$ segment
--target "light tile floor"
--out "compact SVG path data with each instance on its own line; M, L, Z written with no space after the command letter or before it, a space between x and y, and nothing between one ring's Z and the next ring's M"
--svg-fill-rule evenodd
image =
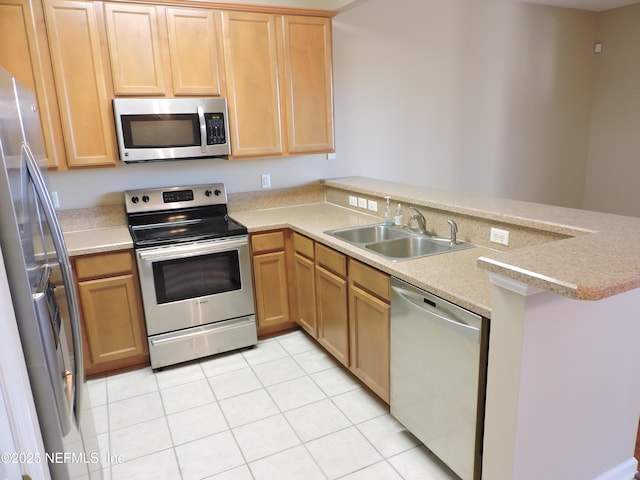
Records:
M255 348L220 355L154 372L149 368L89 381L88 388L101 449L114 457L121 455L124 462L105 466L105 480L200 480L451 480L457 478L391 416L388 408L339 365L302 331L295 331L259 342Z

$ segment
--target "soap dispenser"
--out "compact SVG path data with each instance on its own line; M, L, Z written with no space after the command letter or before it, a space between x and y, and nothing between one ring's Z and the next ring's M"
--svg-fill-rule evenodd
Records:
M385 196L386 203L384 212L385 224L387 226L391 226L394 224L393 223L391 215L390 198L389 196Z
M403 217L402 208L400 203L398 203L394 219L396 225L399 226L403 225Z

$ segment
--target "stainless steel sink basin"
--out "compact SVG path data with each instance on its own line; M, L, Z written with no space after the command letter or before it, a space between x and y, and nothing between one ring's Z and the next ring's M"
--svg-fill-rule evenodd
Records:
M365 244L406 237L410 236L411 233L400 229L396 227L380 224L378 225L370 225L333 230L325 233L327 233L351 243L361 244Z
M450 239L423 235L396 227L378 224L332 230L323 232L385 257L392 261L399 261L455 251L473 247L473 245L462 242L451 244Z
M435 237L419 236L411 236L404 238L367 244L366 248L391 259L404 259L413 258L443 253L471 247L472 245L464 243L451 244L449 239L443 239Z

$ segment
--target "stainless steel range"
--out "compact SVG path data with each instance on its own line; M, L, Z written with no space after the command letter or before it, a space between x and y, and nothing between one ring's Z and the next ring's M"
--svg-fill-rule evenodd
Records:
M214 184L126 191L125 199L130 231L136 252L152 369L256 344L257 338L247 228L227 216L227 198L223 183Z

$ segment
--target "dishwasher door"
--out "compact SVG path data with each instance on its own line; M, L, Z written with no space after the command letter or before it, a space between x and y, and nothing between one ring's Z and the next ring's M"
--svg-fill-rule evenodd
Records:
M439 458L464 480L478 479L480 475L480 457L482 421L484 406L484 383L486 371L485 355L481 353L486 343L483 339L483 318L396 278L391 278L391 307L390 378L391 387L390 398L391 414L431 450Z

